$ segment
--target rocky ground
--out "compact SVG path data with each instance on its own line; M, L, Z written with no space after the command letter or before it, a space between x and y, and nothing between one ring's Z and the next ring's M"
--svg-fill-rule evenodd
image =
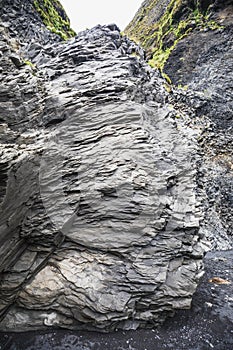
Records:
M65 349L76 350L165 350L232 350L233 344L233 250L208 253L205 259L205 266L206 272L198 289L194 296L192 309L180 311L172 318L166 321L165 324L158 329L130 331L124 332L121 331L104 334L95 332L77 332L64 330L56 330L44 332L14 333L0 333L0 350L61 350ZM214 277L218 277L230 282L230 284L217 284L208 281Z

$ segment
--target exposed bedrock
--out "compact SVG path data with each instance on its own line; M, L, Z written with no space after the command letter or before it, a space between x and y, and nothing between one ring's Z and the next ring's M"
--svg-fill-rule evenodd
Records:
M187 45L194 40L196 49L202 52L193 36L202 35L208 55L208 62L202 54L191 75L189 88L174 89L163 79L159 71L151 68L145 63L143 50L136 44L121 35L116 25L97 26L66 42L61 41L59 23L65 24L63 35L72 36L68 20L58 2L53 2L62 22L50 22L59 26L52 30L46 19L31 0L26 8L23 1L12 1L11 28L5 12L1 13L0 38L0 166L0 269L1 275L0 298L0 330L16 331L45 328L52 326L75 329L99 329L105 331L121 328L128 329L157 325L176 310L190 307L193 295L203 271L202 260L204 252L212 246L225 249L232 247L231 226L231 204L232 164L230 151L231 133L230 71L229 66L231 58L222 60L220 53L211 46L217 40L227 56L226 45L231 28L228 14L224 20L225 29L217 29L216 36L209 42L213 31L193 32L185 39ZM24 21L32 23L27 32L24 27ZM5 9L9 9L10 1L4 0ZM219 91L216 83L216 79L222 83ZM40 6L51 3L39 1ZM18 10L23 19L19 21ZM181 40L178 45L186 44Z
M168 101L168 94L164 87L164 81L158 72L149 68L142 58L142 50L120 34L115 25L94 28L69 41L42 46L38 42L36 51L31 44L25 55L16 50L8 29L3 25L1 29L1 120L1 270L1 316L0 329L18 331L56 326L79 329L135 329L140 326L159 324L177 309L188 308L202 272L202 257L207 244L198 230L202 216L201 195L197 188L196 176L199 146L197 140L201 130L187 125L189 118L184 112L179 119L180 111Z
M232 148L232 132L233 88L232 84L233 78L232 66L233 62L233 6L231 0L224 1L220 0L145 0L132 21L126 29L126 33L133 39L140 43L145 50L150 64L159 68L167 78L168 83L172 82L173 88L170 87L170 99L184 108L192 119L206 125L199 140L199 144L202 150L202 159L199 164L198 185L205 195L205 217L202 227L204 234L208 236L214 248L226 249L232 247L233 217L233 186L232 173L233 165Z

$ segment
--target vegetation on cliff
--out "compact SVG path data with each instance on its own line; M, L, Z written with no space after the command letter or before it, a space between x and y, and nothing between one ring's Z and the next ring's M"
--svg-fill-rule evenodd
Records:
M212 30L220 28L220 25L215 22L211 17L211 1L188 0L172 0L168 1L162 0L146 0L141 7L133 20L128 26L125 31L127 35L135 41L140 43L147 53L147 57L151 66L157 67L162 71L165 63L179 41L182 39L195 29L202 31L208 29Z
M34 6L36 10L39 14L43 22L48 29L56 34L58 34L62 39L66 40L71 37L75 36L76 33L70 28L70 21L65 12L63 7L58 0L35 0L34 2Z

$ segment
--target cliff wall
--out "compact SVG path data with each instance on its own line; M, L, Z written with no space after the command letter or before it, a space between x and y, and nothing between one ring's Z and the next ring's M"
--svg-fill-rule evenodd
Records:
M76 329L98 329L102 330L127 329L158 325L177 310L190 307L193 294L203 273L203 253L212 247L231 248L230 223L230 197L228 189L231 180L227 124L215 124L209 110L214 110L214 100L218 109L223 101L201 95L194 89L175 89L163 78L158 70L150 68L144 59L144 52L138 45L121 35L116 25L98 26L66 41L48 27L34 3L14 0L10 12L9 2L4 1L6 11L1 12L0 72L1 84L0 97L1 117L0 142L1 157L0 170L1 181L0 252L1 282L0 293L0 329L14 331L46 328L52 326ZM54 8L67 23L66 18L55 0ZM208 104L209 111L202 112ZM30 23L30 30L23 26ZM226 96L232 92L226 89ZM215 145L218 153L214 155Z

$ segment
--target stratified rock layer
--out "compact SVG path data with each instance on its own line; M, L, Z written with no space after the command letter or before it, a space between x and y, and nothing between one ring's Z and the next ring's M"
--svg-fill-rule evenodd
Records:
M233 168L232 145L233 75L232 67L233 63L233 8L231 0L224 1L220 0L205 0L201 1L193 0L145 0L126 30L130 37L138 41L146 50L148 59L152 58L151 63L161 68L168 81L175 85L177 90L171 88L170 98L184 108L195 121L203 125L203 132L199 143L202 149L202 160L199 165L198 186L205 195L205 219L202 224L203 235L208 236L214 248L227 249L232 248L233 216L233 181L232 172Z
M116 350L129 348L132 350L146 349L150 350L185 349L194 350L198 349L231 350L233 346L232 330L233 320L233 312L232 283L224 284L216 284L210 281L214 276L218 276L228 281L233 281L233 251L220 251L210 252L206 255L204 260L206 273L202 279L193 298L191 310L179 310L174 317L170 318L161 326L157 329L139 329L136 331L122 331L106 333L55 329L44 331L28 332L26 338L24 333L0 333L0 343L3 348L8 348L9 344L15 350L28 349L55 350L63 350L66 348L73 348L89 350L93 349L98 350L109 349Z
M197 130L192 130L171 104L159 73L149 68L140 58L142 50L121 35L115 24L92 29L65 43L44 46L31 44L24 53L24 57L30 57L31 62L25 61L16 50L6 26L1 27L1 78L2 84L0 93L1 111L1 219L0 223L2 280L0 290L1 330L25 330L54 326L106 330L119 328L130 329L160 323L176 309L188 308L202 271L203 242L199 233L199 224L202 214L197 196L196 165L198 158Z
M51 41L59 41L75 36L75 32L70 27L70 22L61 3L57 0L29 0L25 1L19 0L0 0L0 12L1 20L9 30L12 37L18 39L24 47L28 43L36 47L38 43L45 44L49 43Z

